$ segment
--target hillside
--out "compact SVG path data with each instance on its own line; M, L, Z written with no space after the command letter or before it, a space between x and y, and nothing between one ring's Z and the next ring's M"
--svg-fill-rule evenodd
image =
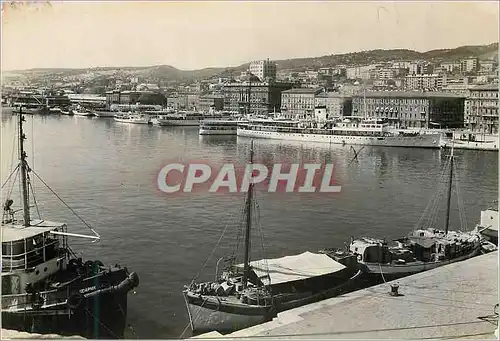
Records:
M375 50L317 57L276 60L278 70L292 69L297 71L325 67L333 67L339 65L359 65L386 62L393 60L426 60L432 62L455 61L468 57L473 56L483 59L498 56L498 42L489 45L469 46L463 46L452 49L441 49L421 52L405 49L381 50ZM75 76L93 73L100 75L109 75L129 77L135 76L152 81L162 81L185 82L207 79L216 76L222 76L237 75L248 68L249 62L236 67L220 68L206 68L198 70L180 70L172 66L166 65L143 67L103 67L80 69L59 69L55 68L26 70L11 72L5 72L3 76L16 75L24 76L34 80L48 76Z

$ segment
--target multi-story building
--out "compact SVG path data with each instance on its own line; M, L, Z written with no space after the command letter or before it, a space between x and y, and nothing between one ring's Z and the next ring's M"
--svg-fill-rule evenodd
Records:
M432 73L433 69L433 65L427 62L421 61L417 61L419 62L414 62L409 65L409 74L412 75L419 75L428 74Z
M352 103L351 97L343 95L339 93L333 92L321 92L316 96L315 101L315 107L324 107L326 110L327 119L328 118L338 117L350 115L351 111Z
M223 96L211 95L208 95L199 97L198 110L205 112L209 112L211 110L219 111L223 110L224 106L224 98Z
M224 99L224 110L231 111L236 111L243 114L247 113L249 108L251 114L266 114L275 111L279 111L281 106L281 95L283 91L291 89L293 85L291 83L267 82L261 82L255 77L248 77L245 81L228 83L224 85L222 91Z
M472 58L467 58L462 60L461 63L461 70L462 72L467 73L474 72L478 70L478 67L479 61L477 57L470 57Z
M370 71L376 69L376 65L367 65L363 66L358 66L350 67L346 69L346 77L349 79L370 79Z
M479 63L479 67L480 71L485 72L494 72L496 67L496 62L493 60L481 60Z
M145 105L159 105L165 107L167 104L167 98L162 94L157 92L145 91L129 91L114 90L106 92L106 108L110 108L114 104L130 105L134 105L138 103Z
M314 113L314 111L316 104L316 96L320 94L323 90L323 88L318 87L314 88L298 88L287 90L282 92L281 105L281 110L282 114L288 117L292 118L298 115L306 115Z
M449 73L452 73L460 71L461 67L461 63L459 62L444 62L440 65L442 69Z
M405 77L405 88L408 90L434 90L441 89L443 85L443 76L436 74L410 74Z
M448 93L436 92L415 92L393 91L382 91L380 92L373 92L359 93L354 96L352 100L352 116L384 118L389 120L391 126L401 128L405 127L412 128L461 128L464 124L464 106L465 98L462 96Z
M382 68L377 70L377 78L380 79L392 79L396 77L398 70L399 69L389 68Z
M249 72L258 77L260 81L272 80L276 80L276 63L268 59L266 60L254 61L250 63Z
M498 99L499 89L498 84L491 84L489 85L485 85L473 87L470 90L470 95L466 101L465 110L465 116L464 118L466 127L474 131L483 132L489 134L498 134L498 122L499 114L498 107L499 109Z

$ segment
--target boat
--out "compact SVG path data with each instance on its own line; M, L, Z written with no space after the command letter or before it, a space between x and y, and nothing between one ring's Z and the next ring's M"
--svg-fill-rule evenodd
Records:
M243 121L232 119L228 120L218 119L207 119L200 121L199 135L237 135L237 131L238 123Z
M387 119L364 119L359 122L346 119L339 122L332 121L328 122L320 122L313 120L288 120L266 119L256 119L252 118L248 122L239 124L237 130L237 136L256 138L261 138L307 142L320 142L333 144L350 145L361 145L395 147L428 148L441 148L441 134L424 133L416 132L393 131L390 127Z
M465 232L449 230L450 224L451 196L453 179L454 159L453 148L440 177L440 183L447 183L447 188L439 188L434 196L430 201L426 209L417 223L417 227L408 235L393 241L395 245L390 245L383 239L366 238L352 239L349 246L349 251L357 256L358 261L362 266L364 273L368 275L383 276L384 279L401 277L432 269L452 263L472 258L481 252L481 235L474 230ZM437 229L435 225L437 220L437 210L436 206L445 192L447 192L445 226L444 230ZM460 221L463 229L466 222L463 214L463 209L460 205L461 200L457 200L459 204Z
M150 119L149 115L143 114L135 114L131 113L125 114L121 113L114 116L114 120L118 122L128 123L133 124L148 124L150 123Z
M95 110L94 113L96 117L105 118L111 118L115 117L116 113L116 112L111 111Z
M97 232L81 219L94 235L69 233L66 223L51 221L41 217L32 187L32 176L36 177L50 190L55 193L28 164L24 144L25 137L23 129L24 116L22 110L19 116L19 163L2 187L9 185L10 189L2 192L8 195L4 205L1 226L2 243L1 270L2 289L1 304L2 328L25 332L31 332L41 334L76 335L94 339L99 338L112 339L123 338L126 325L128 293L139 285L139 279L136 273L118 265L106 266L99 260L87 260L77 257L69 244L68 237L83 238L99 241L100 237ZM17 187L16 178L20 183L21 209L14 209L14 202L11 198L12 190ZM38 219L34 219L30 204L35 204L38 214ZM56 194L57 198L69 208L65 202Z
M73 110L71 109L66 108L62 108L61 111L61 115L73 116L74 114Z
M79 105L74 109L72 110L74 115L77 116L85 116L87 117L94 116L94 112Z
M280 312L344 293L361 273L354 255L343 256L336 259L326 254L306 252L296 255L273 259L250 260L250 245L253 215L256 211L253 191L254 185L250 183L244 207L244 250L243 263L238 263L235 257L224 258L227 267L218 278L218 264L221 259L217 262L215 279L212 281L197 283L193 280L190 285L186 285L183 293L189 317L189 325L194 334L213 331L228 333L272 320ZM250 164L253 160L253 141L250 150Z
M493 205L487 209L481 212L480 223L475 227L475 231L476 231L482 235L483 239L498 246L498 230L499 222L498 207L498 203L496 200Z
M163 115L163 117L159 125L164 126L199 126L201 120L205 119L205 115L202 113L193 112L179 111L178 113L172 114Z
M61 108L59 107L50 107L49 110L50 113L53 114L60 114L61 112Z

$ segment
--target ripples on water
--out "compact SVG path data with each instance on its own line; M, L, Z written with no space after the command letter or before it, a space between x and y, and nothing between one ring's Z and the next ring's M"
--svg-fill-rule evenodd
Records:
M235 162L242 164L247 161L249 140L235 137L198 136L197 127L158 127L117 123L110 119L75 117L26 117L25 129L28 158L34 169L60 196L101 234L102 241L94 244L72 238L75 251L83 252L88 259L100 259L105 263L121 263L139 274L141 282L136 294L130 297L128 319L134 327L138 338L176 338L188 323L181 291L200 269L217 242L224 227L229 224L228 231L201 276L209 280L214 276L216 259L230 251L237 230L235 224L243 202L243 195L196 193L171 196L161 195L155 187L157 173L167 161L207 160L212 163ZM448 151L416 149L364 147L356 160L347 168L354 155L350 147L263 140L255 140L255 159L270 163L274 160L293 162L331 162L335 164L335 179L342 187L342 192L334 194L311 194L257 193L266 257L278 257L326 247L341 247L352 236L397 237L409 232L415 225L435 191L437 178ZM479 220L480 214L498 195L498 153L456 150L458 176L468 227L473 227ZM89 232L40 182L35 182L35 191L42 218L67 222L73 232ZM9 172L17 117L4 115L2 119L2 183ZM455 229L460 227L457 205L454 199L451 223ZM254 259L264 257L259 236L255 242ZM444 207L443 203L438 226L444 225Z

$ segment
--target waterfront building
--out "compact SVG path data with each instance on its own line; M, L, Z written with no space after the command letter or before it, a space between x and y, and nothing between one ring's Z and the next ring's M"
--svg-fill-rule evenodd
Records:
M199 99L198 108L199 110L204 112L208 112L212 110L218 111L222 111L224 107L224 97L220 95L206 95L204 96L200 96Z
M464 120L467 128L473 131L481 132L489 134L498 134L498 119L499 115L498 106L498 97L499 89L498 84L491 84L487 85L483 85L470 88L470 96L466 99Z
M472 57L464 59L461 62L461 70L462 72L467 73L474 72L478 70L479 61L477 57Z
M106 108L110 108L112 104L130 105L134 105L138 103L145 105L158 105L166 108L167 102L167 98L162 94L158 92L146 91L129 91L114 90L106 92Z
M463 96L450 93L434 92L383 91L378 92L373 92L359 93L353 96L352 101L352 116L363 117L383 118L389 120L391 126L402 128L462 128L464 124L464 105L465 99Z
M276 80L276 62L268 60L252 61L249 67L249 72L259 78L260 81L272 80Z
M323 92L323 88L317 87L313 88L296 88L288 90L282 92L281 97L281 110L282 114L289 118L293 118L299 115L309 115L313 113L316 105L316 96Z
M268 82L262 82L255 76L249 75L243 82L232 82L224 85L222 91L224 99L224 110L238 112L243 114L247 113L249 107L252 114L266 114L280 110L283 91L291 89L294 84L270 81Z
M316 107L324 107L326 111L327 118L332 118L337 117L346 116L350 115L352 108L352 97L344 95L337 92L325 92L323 91L317 95L315 99L315 103Z
M443 76L436 74L410 74L405 77L405 86L406 90L432 90L441 89L443 86Z

